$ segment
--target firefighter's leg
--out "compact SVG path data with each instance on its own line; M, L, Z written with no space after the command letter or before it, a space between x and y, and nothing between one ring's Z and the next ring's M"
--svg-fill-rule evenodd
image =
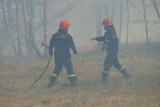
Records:
M74 73L72 74L68 74L68 78L70 82L72 87L76 87L77 79L76 75Z
M53 73L52 74L49 78L48 88L49 86L49 88L53 87L56 80L58 76L59 75L57 75Z
M119 70L121 74L122 72L122 75L126 78L130 78L130 76L128 72L127 71L123 65L120 70Z
M115 52L115 54L113 62L113 66L120 71L120 74L121 72L123 76L127 78L131 77L130 76L124 67L120 64L117 56L118 52L118 48L117 50L115 50L114 54Z
M115 60L115 62L113 64L114 67L117 68L122 75L127 78L130 78L130 76L124 66L120 65L118 61L119 60Z
M72 87L76 87L77 79L76 75L73 70L73 66L70 58L68 58L67 60L66 58L64 65L66 69L68 74L68 78L70 82Z
M107 71L103 71L102 74L102 82L106 82L108 80L109 72Z
M60 59L56 58L55 59L55 68L53 72L49 78L48 88L49 86L49 88L54 86L56 80L59 75L60 71L62 70L63 64Z
M117 55L114 57L113 66L118 70L119 70L123 67L122 66L119 62Z
M108 80L109 72L109 71L112 66L112 61L113 63L112 58L110 53L108 53L105 59L103 66L104 70L101 74L102 74L102 82L106 82Z

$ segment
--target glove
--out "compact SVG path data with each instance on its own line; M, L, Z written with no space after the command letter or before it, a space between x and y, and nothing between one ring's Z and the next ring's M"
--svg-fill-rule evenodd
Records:
M53 51L51 50L49 50L49 55L52 56L53 55Z
M91 41L95 40L97 38L91 38Z

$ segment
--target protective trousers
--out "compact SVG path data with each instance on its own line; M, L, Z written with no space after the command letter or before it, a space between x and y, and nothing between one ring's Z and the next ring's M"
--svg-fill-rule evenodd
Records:
M110 69L112 66L113 65L118 71L119 69L119 71L124 77L129 78L130 76L124 67L119 63L117 55L118 55L118 48L114 48L109 50L104 62L103 66L104 70L104 72L102 72L102 77L103 81L106 81L108 77L108 73Z
M108 53L106 57L103 65L104 71L109 71L112 66L113 65L116 69L120 70L122 67L123 66L119 63L117 55L118 55L118 48L116 48L108 50Z
M66 58L65 56L65 58L61 57L55 57L55 68L51 76L53 78L56 78L58 77L64 65L67 71L68 77L68 78L71 83L71 87L72 85L73 87L77 85L76 84L77 79L75 74L73 70L73 66L71 60L71 58L69 57ZM52 84L54 84L55 80L55 79L54 80L54 81L49 82Z

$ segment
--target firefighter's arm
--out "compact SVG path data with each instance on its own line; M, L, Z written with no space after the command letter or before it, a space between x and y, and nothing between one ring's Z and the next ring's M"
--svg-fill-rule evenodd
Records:
M53 35L50 41L49 48L49 55L52 56L53 54L54 40L55 42L54 37Z
M98 41L104 42L105 39L103 35L102 37L97 37L91 38L91 41L95 40Z
M77 55L77 51L73 40L71 36L70 41L71 45L70 45L72 50L75 55Z

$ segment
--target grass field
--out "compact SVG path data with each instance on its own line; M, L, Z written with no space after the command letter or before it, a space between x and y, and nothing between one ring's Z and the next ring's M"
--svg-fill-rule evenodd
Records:
M47 71L40 80L36 83L34 87L30 88L31 85L41 73L47 64L47 60L40 60L32 61L27 59L23 60L4 60L0 65L0 107L160 107L160 53L149 53L123 52L125 53L120 52L119 57L120 62L125 66L132 77L129 80L125 78L113 67L110 72L109 81L105 84L101 84L101 72L103 71L102 67L105 56L105 53L100 53L96 55L90 55L90 54L73 57L73 63L74 69L77 75L78 80L76 88L71 88L66 73L65 69L63 69L60 75L54 88L49 89L47 88L48 78L53 70L54 66L54 61L52 60Z

